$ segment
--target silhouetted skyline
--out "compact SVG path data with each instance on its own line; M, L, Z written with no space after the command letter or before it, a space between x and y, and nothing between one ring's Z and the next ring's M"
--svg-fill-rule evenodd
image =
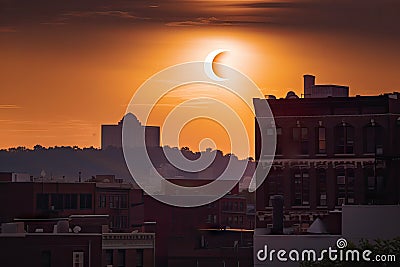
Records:
M232 50L221 59L222 63L235 67L253 79L266 95L273 94L283 98L289 89L300 95L302 86L301 76L306 73L317 75L321 83L345 84L351 86L351 95L375 95L399 90L398 65L400 40L399 19L396 12L399 8L398 1L390 0L344 1L326 1L308 0L292 2L280 1L190 1L180 0L158 1L96 1L74 2L63 0L57 2L46 0L40 2L4 0L1 5L0 40L1 71L0 116L0 148L23 146L32 147L37 144L48 146L77 145L81 147L100 147L99 125L117 122L126 111L126 106L137 88L149 77L166 67L188 61L204 60L209 52L219 48ZM167 112L176 101L172 100L159 107L159 112ZM156 116L149 122L153 125L160 125L160 120ZM188 135L196 133L193 129L188 129Z

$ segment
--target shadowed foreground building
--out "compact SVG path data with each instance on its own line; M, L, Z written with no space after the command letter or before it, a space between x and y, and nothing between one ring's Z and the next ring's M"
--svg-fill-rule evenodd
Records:
M276 155L270 172L262 185L256 191L257 227L272 228L272 216L271 197L275 195L284 195L284 214L285 228L289 227L295 232L304 232L318 216L323 216L345 204L351 205L370 204L399 204L400 183L398 174L400 170L400 93L395 93L376 96L364 96L346 97L346 86L328 86L327 92L319 94L317 91L327 87L313 85L312 75L305 75L305 98L291 97L280 99L271 98L267 99L275 120L277 142ZM263 157L260 153L261 138L259 128L256 120L255 138L256 159L258 164L263 164ZM261 104L262 99L254 99L257 120L267 119ZM345 96L343 97L329 97L330 94ZM341 91L336 94L336 89ZM317 98L322 95L327 97Z
M254 225L254 205L248 205L249 201L254 202L251 196L240 195L238 184L233 188L230 193L219 200L204 206L193 208L174 207L162 203L145 194L142 190L131 184L127 184L111 175L98 175L87 181L79 183L52 180L37 182L12 182L13 174L9 172L0 183L0 221L4 232L0 236L0 247L9 246L0 252L0 260L10 266L16 256L15 252L20 248L27 251L24 258L18 258L17 266L27 266L26 258L33 258L31 266L71 266L74 253L83 252L84 265L75 266L138 266L152 267L155 258L155 266L210 266L235 265L239 262L241 266L252 266L252 229ZM181 185L196 186L208 183L209 179L188 179L177 178L168 180ZM69 226L66 231L58 232L58 221L68 222ZM42 259L51 265L39 265ZM78 225L82 231L75 233L74 229ZM168 187L163 188L168 191Z
M109 233L107 215L100 216L82 215L80 216L71 216L67 218L39 219L20 219L10 223L1 224L0 245L1 249L0 258L3 266L62 267L78 267L91 266L95 267L106 266L154 266L154 233Z

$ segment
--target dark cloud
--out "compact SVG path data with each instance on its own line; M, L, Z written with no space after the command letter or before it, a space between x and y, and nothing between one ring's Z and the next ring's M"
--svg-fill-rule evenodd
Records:
M166 25L169 26L175 26L182 27L195 26L214 25L232 25L232 24L226 21L222 21L214 17L209 17L211 18L199 18L192 20L179 21L167 22Z
M277 26L287 27L295 30L339 32L368 35L385 35L390 38L396 38L400 33L400 1L396 0L304 0L302 1L277 1L273 2L267 1L242 2L224 5L237 8L239 12L247 13L259 17L268 16L273 24Z
M138 19L139 17L133 15L128 12L124 11L109 10L107 11L76 11L64 14L63 15L67 17L90 17L105 16L121 18L126 19Z
M286 2L282 1L278 2L268 2L261 1L257 2L242 2L225 5L228 6L234 7L251 8L260 8L264 9L273 8L271 9L280 8L293 8L304 7L312 3L300 2Z
M169 22L165 23L166 26L177 27L181 27L202 26L240 26L252 24L259 24L262 22L256 21L252 21L240 19L241 20L230 20L226 19L226 20L219 19L215 17L203 18L205 17L201 17L192 20L174 21Z
M85 23L97 26L105 24L113 25L139 23L156 23L169 26L222 26L249 25L253 27L283 27L290 30L301 31L319 31L337 33L345 33L368 36L379 36L385 38L400 38L400 0L337 0L259 1L220 1L176 0L151 1L143 0L91 0L81 1L59 0L0 0L0 26L12 27L43 25L63 25L71 23ZM4 27L3 32L8 30Z

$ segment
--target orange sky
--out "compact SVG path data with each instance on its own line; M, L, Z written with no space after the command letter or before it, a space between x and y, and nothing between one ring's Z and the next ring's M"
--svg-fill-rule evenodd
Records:
M219 7L215 5L224 1L211 2L203 1L168 1L145 5L131 7L124 1L119 1L121 6L98 5L96 1L89 1L88 6L72 6L54 5L30 8L30 1L20 1L20 6L12 8L13 2L6 0L0 28L0 148L20 146L32 147L38 143L44 146L67 145L100 147L100 124L118 123L135 91L147 78L166 67L188 61L202 61L213 49L224 48L232 50L221 59L223 63L236 68L250 77L265 93L283 97L289 89L302 94L302 75L308 73L317 75L317 83L331 83L349 85L351 94L379 94L385 92L400 91L399 64L400 60L398 26L394 25L393 16L389 8L383 6L380 12L388 12L388 16L374 17L371 12L378 2L370 0L365 2L372 4L360 9L366 16L353 18L347 12L335 17L331 12L329 6L315 5L309 6L313 1L304 1L304 6L291 6L282 1L271 2L225 1L230 6ZM199 138L207 137L221 139L221 129L209 122L198 123L197 127L193 125L182 131L181 144L197 150ZM249 134L253 135L253 119L248 117L246 124ZM190 11L179 13L173 5L182 4ZM217 141L218 147L228 152L229 146L223 141ZM159 124L162 116L153 115L150 124ZM307 14L321 14L308 20ZM339 12L341 8L339 0L337 6ZM359 25L360 18L364 23ZM298 16L299 22L294 21Z

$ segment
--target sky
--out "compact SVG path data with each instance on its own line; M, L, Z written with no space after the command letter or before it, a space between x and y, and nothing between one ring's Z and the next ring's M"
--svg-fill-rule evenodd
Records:
M158 1L133 0L92 0L82 1L60 0L0 0L0 128L0 148L21 146L32 147L37 144L48 146L76 145L82 147L100 147L100 125L117 123L125 113L128 104L137 89L151 76L169 66L190 61L202 61L212 51L220 48L231 50L220 58L221 63L234 67L251 78L264 93L284 97L287 91L292 90L301 96L302 90L302 75L315 74L317 83L330 83L350 86L350 95L373 95L400 90L399 68L400 52L400 2L396 0L353 0L233 1L168 0ZM211 121L194 120L181 130L180 145L197 150L203 137L214 139L217 147L228 153L230 149L228 137L221 126ZM147 123L151 125L161 125L165 116L177 103L194 97L196 90L189 88L179 90L179 98L166 98L154 112ZM242 115L251 143L254 142L254 122L248 109ZM215 90L210 87L209 92L212 96Z

